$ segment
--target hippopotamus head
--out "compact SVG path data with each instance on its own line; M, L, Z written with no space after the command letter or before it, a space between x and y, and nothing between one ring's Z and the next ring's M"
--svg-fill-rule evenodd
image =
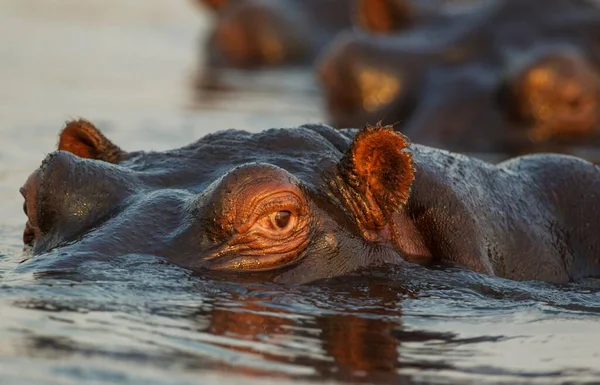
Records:
M364 1L374 14L384 13L389 19L385 27L366 24L367 33L341 35L319 62L319 76L325 93L332 124L338 127L351 127L381 120L387 123L402 122L403 131L415 142L456 151L502 152L514 155L534 151L563 151L563 147L600 145L600 58L592 37L600 25L600 8L586 1L548 0L542 8L536 0L490 0L474 2L460 12L443 12L444 6L429 17L419 18L408 30L398 31L394 25L403 23L401 13L381 10L398 8L397 2L392 0ZM394 24L394 17L401 20Z
M244 273L246 277L258 275L283 282L303 282L340 275L364 266L388 262L417 261L430 256L419 233L401 209L408 199L414 172L406 138L388 127L368 127L355 135L355 131L341 132L323 125L307 125L292 129L273 129L258 133L230 130L208 135L188 146L165 152L126 152L111 142L88 121L70 121L61 133L57 151L48 155L39 168L29 176L21 191L25 199L24 209L28 219L23 238L37 260L67 259L142 254L154 255L195 271Z
M308 64L333 37L337 32L351 26L350 13L351 2L347 0L196 0L207 8L213 11L217 17L216 27L209 38L208 46L209 62L214 67L252 68L271 67Z

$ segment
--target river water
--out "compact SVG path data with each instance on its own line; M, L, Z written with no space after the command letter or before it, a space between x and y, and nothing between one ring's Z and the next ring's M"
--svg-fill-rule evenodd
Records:
M241 128L255 131L271 127L287 127L325 120L310 74L299 72L262 74L258 79L232 74L227 79L238 91L198 96L193 89L201 59L198 48L211 20L186 0L0 0L0 309L0 384L140 384L461 383L485 384L500 383L600 383L600 280L590 280L561 287L537 282L519 283L458 270L432 270L404 267L365 272L323 284L301 287L244 284L204 279L146 256L130 256L108 262L88 262L75 271L16 274L11 270L23 260L21 235L25 219L18 189L45 156L55 148L58 131L66 119L82 116L96 122L112 140L128 150L162 150L184 145L206 133L225 128Z

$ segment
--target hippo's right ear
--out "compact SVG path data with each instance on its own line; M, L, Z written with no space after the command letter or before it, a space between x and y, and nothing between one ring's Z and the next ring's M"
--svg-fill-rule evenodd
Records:
M198 3L210 9L215 11L219 11L221 9L231 1L232 0L194 0Z
M404 0L355 0L355 21L358 26L367 31L376 34L387 34L404 29L412 23L414 11L408 1Z
M339 163L338 168L347 190L343 195L345 203L354 216L359 225L366 231L376 231L381 229L388 223L390 218L408 201L415 171L413 166L411 153L406 151L409 143L406 137L389 126L383 126L379 124L375 126L368 126L357 134L350 148Z
M59 139L58 150L67 151L83 158L93 159L113 163L117 163L123 159L126 153L108 139L91 123L82 119L67 122L65 127L60 134Z

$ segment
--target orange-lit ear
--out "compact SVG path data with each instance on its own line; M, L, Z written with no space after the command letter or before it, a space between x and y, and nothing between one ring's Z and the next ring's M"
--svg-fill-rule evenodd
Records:
M195 0L195 2L208 8L215 11L219 11L221 9L231 1L229 0Z
M387 223L389 218L403 206L408 201L411 186L414 180L414 171L411 153L405 151L409 144L408 139L403 135L393 130L391 126L378 126L368 126L357 134L350 148L339 163L339 169L345 184L353 190L351 202L346 202L358 221L367 229L374 230L382 228Z
M123 158L126 153L108 139L91 123L85 120L81 119L67 122L65 127L60 134L58 148L58 150L67 151L72 153L80 157L104 161L112 163L117 163Z
M413 15L413 11L407 0L356 0L356 21L359 26L365 30L375 34L387 34L404 29L412 22Z

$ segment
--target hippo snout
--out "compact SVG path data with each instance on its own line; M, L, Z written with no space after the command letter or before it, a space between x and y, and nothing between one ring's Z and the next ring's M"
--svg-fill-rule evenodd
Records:
M57 151L48 155L37 170L32 173L21 190L24 200L24 210L28 218L24 234L24 240L26 244L34 245L34 252L38 253L52 248L77 236L81 231L110 216L112 210L120 204L134 189L136 178L131 172L106 162L84 159L66 151Z

